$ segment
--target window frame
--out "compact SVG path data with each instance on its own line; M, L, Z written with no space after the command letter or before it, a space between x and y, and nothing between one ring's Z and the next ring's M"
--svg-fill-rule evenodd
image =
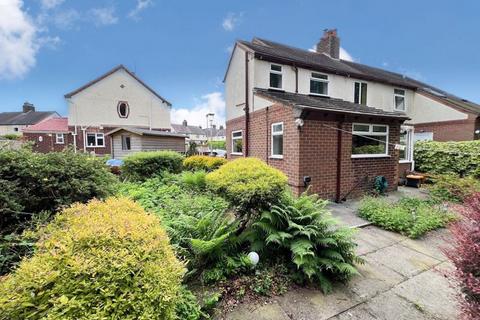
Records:
M273 142L274 136L280 136L284 137L284 123L282 122L271 123L271 149L270 158L279 159L283 159L283 140L282 143L282 154L274 154L273 151ZM275 125L281 125L282 127L282 128L281 132L274 132L273 129Z
M117 112L119 117L124 119L128 118L130 110L129 105L127 101L119 101L117 104ZM120 106L123 104L125 104L126 108L126 115L122 115L120 111Z
M404 89L394 88L393 101L394 110L399 111L405 112L407 111L406 94L406 90ZM396 101L396 97L400 97L403 98L404 104L404 108L402 109L397 108ZM403 91L403 96L402 94L398 94L394 91L399 90Z
M269 89L278 90L283 90L283 65L278 64L270 63L269 77L268 81L268 87ZM271 76L272 74L276 74L281 76L280 87L272 87L271 84ZM272 66L277 66L281 68L281 71L273 70L272 71Z
M405 153L406 157L406 159L400 159L400 154L399 157L399 163L413 163L413 154L414 134L414 127L412 126L401 126L401 130L405 130L407 132Z
M65 144L65 138L64 133L55 133L55 144ZM61 137L61 139L58 138Z
M354 81L353 87L354 87L353 93L354 91L353 98L353 102L357 104L364 105L366 106L367 105L368 97L368 82L362 81ZM359 85L359 101L357 102L355 102L355 89L357 82ZM365 104L362 104L362 94L364 91L362 88L362 84L365 84L366 89L365 92Z
M244 148L243 141L243 130L235 130L231 132L231 153L229 154L236 155L243 155L243 146ZM235 140L239 140L237 139L242 139L242 152L234 152L234 144ZM239 133L240 131L241 135L242 136L238 137L234 138L234 133Z
M131 144L132 140L130 135L121 135L121 143L122 151L131 151ZM127 145L126 141L127 137L129 140L129 148L126 147Z
M329 78L328 74L321 73L317 72L311 72L310 75L310 93L311 95L320 96L326 97L329 96ZM315 81L319 82L326 83L326 89L327 87L326 94L323 94L312 92L312 90L311 81ZM328 77L325 79L314 77L313 74L318 74L324 76Z
M371 123L352 123L352 149L353 147L353 135L362 136L377 136L386 137L385 146L386 144L385 153L379 154L351 154L351 158L373 158L386 157L390 157L389 152L389 125L385 124ZM362 125L369 126L369 132L357 131L354 130L355 125ZM374 132L373 129L374 126L386 127L386 132Z
M104 148L106 144L105 141L105 137L104 133L92 132L87 132L85 136L85 142L86 148ZM95 135L95 145L92 146L88 145L88 136L90 135ZM103 140L103 145L99 145L98 142L98 138L101 136Z

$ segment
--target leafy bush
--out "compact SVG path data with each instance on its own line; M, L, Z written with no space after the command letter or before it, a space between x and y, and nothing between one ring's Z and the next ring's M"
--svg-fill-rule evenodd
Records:
M184 173L183 171L181 178L181 182L186 186L191 189L198 190L196 191L204 190L206 187L206 172L202 171L197 171L193 172L185 171Z
M432 230L446 226L450 222L455 219L455 215L440 207L434 205L427 201L414 198L404 198L393 204L384 199L372 197L365 197L362 201L359 210L359 216L360 216L387 230L395 231L405 235L411 238L417 238Z
M276 201L286 188L287 184L287 178L281 171L269 166L259 159L253 158L243 158L228 162L217 170L206 175L207 186L216 193L224 195L233 204L245 209L250 209L255 208L260 209L268 207L269 204Z
M93 198L103 198L113 193L117 180L115 176L111 174L101 158L97 158L67 150L62 152L53 152L45 154L35 153L25 149L20 150L0 151L0 230L7 232L17 229L26 220L30 219L32 214L36 214L42 211L54 211L75 202L85 202Z
M454 247L446 252L447 256L451 259L456 268L455 273L461 284L463 294L462 297L462 310L465 319L477 319L480 314L480 193L477 193L466 200L465 205L457 208L459 212L464 218L456 223L451 227L454 241Z
M217 149L226 150L226 141L210 141L208 144L211 149Z
M316 195L302 194L298 199L291 196L283 196L281 204L274 205L271 210L263 212L258 220L253 224L248 236L252 244L252 250L262 253L267 257L282 256L291 267L298 281L314 281L318 283L324 292L331 291L331 280L346 281L357 272L354 264L362 261L354 254L355 244L352 239L353 234L351 229L339 227L326 209L327 201L318 199Z
M8 140L19 140L21 139L21 135L17 134L6 134L2 137Z
M153 151L149 152L138 152L128 156L124 159L124 163L122 167L122 175L129 180L136 181L143 181L161 174L164 172L179 173L182 169L182 162L184 157L179 153L172 151Z
M480 139L475 141L453 142L443 142L425 141L415 142L414 154L416 170L424 172L439 174L444 174L449 173L464 176L473 174L476 169L480 166Z
M476 192L480 192L480 181L474 178L470 177L460 178L456 176L452 175L440 175L432 178L433 184L429 186L430 195L434 200L439 201L447 201L457 203L463 202L466 198L470 196Z
M109 198L104 203L94 199L87 205L77 204L57 215L53 222L39 232L40 239L33 257L22 262L15 272L5 277L0 284L0 319L174 319L175 304L184 270L182 265L175 257L166 234L156 217L147 214L137 205L126 199Z
M207 316L203 313L195 295L189 290L185 287L182 287L176 304L176 311L175 309L176 318L180 320L198 320Z
M197 156L192 156L185 158L183 162L183 166L188 170L197 171L197 170L208 171L212 171L217 169L221 166L227 162L227 160L222 158L212 157L208 156L196 155Z

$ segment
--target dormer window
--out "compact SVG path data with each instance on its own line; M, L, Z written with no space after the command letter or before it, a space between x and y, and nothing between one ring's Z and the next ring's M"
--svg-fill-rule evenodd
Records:
M406 110L405 95L405 90L399 89L394 89L394 106L395 110L401 111L405 111Z
M271 64L270 75L270 88L277 89L282 89L282 66L280 65Z
M120 101L117 106L117 111L120 118L127 118L129 114L129 107L128 102L122 101Z
M310 93L316 95L328 96L328 75L313 72L311 75L310 82Z

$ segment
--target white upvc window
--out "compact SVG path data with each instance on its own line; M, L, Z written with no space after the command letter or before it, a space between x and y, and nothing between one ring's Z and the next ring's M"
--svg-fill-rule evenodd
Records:
M354 82L354 103L365 105L367 104L367 88L368 86L366 82Z
M242 130L238 130L236 131L232 131L232 139L231 154L242 155L243 153L243 134Z
M282 81L283 75L283 67L280 65L275 64L271 64L270 67L269 87L273 89L282 89L283 87Z
M381 157L388 156L388 143L389 125L377 124L353 123L352 128L352 158Z
M86 136L86 146L91 148L98 147L105 147L105 141L104 134L102 133L87 133Z
M401 89L394 89L394 109L400 111L406 111L406 105L405 90Z
M278 122L280 123L273 123L271 126L271 157L274 158L279 158L279 159L283 158L283 141L284 129L283 122Z
M414 128L411 126L401 126L400 137L400 145L404 147L399 150L399 160L401 163L412 162L413 160L413 143L414 137L413 139Z
M64 134L62 133L56 133L55 136L56 142L54 143L59 144L64 144Z
M328 75L314 72L311 73L310 82L310 93L315 95L328 96L328 86L329 84Z

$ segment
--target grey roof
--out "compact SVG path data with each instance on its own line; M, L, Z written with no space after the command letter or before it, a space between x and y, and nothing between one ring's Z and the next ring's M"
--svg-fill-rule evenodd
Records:
M185 135L176 133L168 132L169 131L151 130L142 128L130 127L119 127L107 133L106 135L110 135L122 130L130 132L135 134L147 136L171 137L178 137L185 138Z
M202 127L189 125L185 126L182 124L172 124L172 128L173 128L175 132L185 134L205 135L206 135L205 131L201 128Z
M434 87L401 74L353 62L340 59L334 59L325 54L319 53L297 48L267 40L258 38L254 38L251 42L241 40L236 43L246 47L255 52L257 58L269 61L295 65L301 67L361 79L374 81L411 89L440 100L457 108L471 113L480 114L480 105L476 103L461 98Z
M391 112L380 109L369 107L363 105L357 104L339 99L335 99L327 97L323 97L279 91L255 88L255 94L271 100L295 107L342 113L355 114L384 117L393 117L401 119L409 119L403 112Z
M60 116L54 111L30 111L25 113L23 112L6 112L0 113L0 125L32 125L37 123L53 115Z

